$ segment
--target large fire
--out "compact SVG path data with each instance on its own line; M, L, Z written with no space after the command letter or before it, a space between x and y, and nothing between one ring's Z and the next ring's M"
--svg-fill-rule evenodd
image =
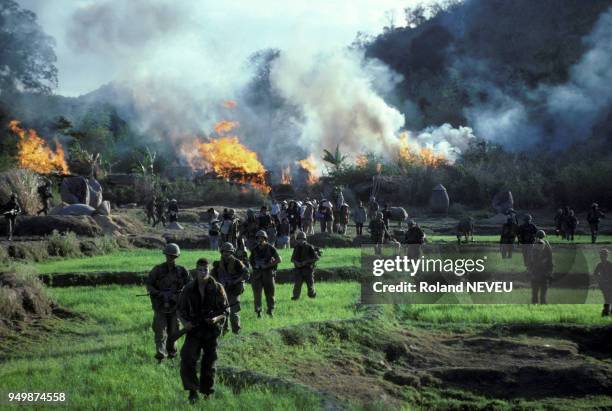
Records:
M400 159L409 163L421 164L426 166L435 167L445 164L449 161L442 155L434 153L433 149L426 147L420 147L409 142L407 133L403 133L400 135L399 146L399 155Z
M20 122L16 120L12 120L9 124L9 129L19 137L18 148L18 160L20 168L26 168L42 174L49 174L54 172L64 174L69 174L69 169L65 159L65 154L63 149L59 142L55 141L56 148L54 152L40 136L33 129L25 130L20 127Z
M311 185L315 184L318 180L318 175L316 166L314 158L311 153L307 158L297 161L297 163L301 168L307 172L307 185Z
M250 150L240 143L238 137L231 136L207 141L196 140L191 153L186 152L186 156L192 168L202 170L211 171L227 180L244 184L248 184L261 191L266 193L271 190L266 183L265 178L266 171L264 167L257 158L257 154Z
M281 173L281 184L283 184L288 185L292 183L291 171L291 167L289 165L286 167L282 168Z

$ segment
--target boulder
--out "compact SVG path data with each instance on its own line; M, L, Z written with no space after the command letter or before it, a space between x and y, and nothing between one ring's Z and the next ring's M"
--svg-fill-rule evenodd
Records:
M78 176L63 178L60 188L60 192L62 201L69 204L89 204L90 200L90 194L88 182L84 177Z
M91 216L96 210L92 207L86 204L72 204L55 211L57 211L54 215L65 216Z
M430 208L433 213L446 214L448 213L450 201L446 188L441 184L437 184L432 190L432 191L429 203L430 204Z
M95 208L97 208L101 206L103 202L103 190L101 185L97 180L93 178L89 178L87 181L89 194L89 201L87 204Z
M98 208L97 206L97 213L104 216L109 216L111 213L111 206L109 201L102 201L102 202Z
M400 223L404 221L408 218L408 214L406 210L402 207L390 207L390 220L396 222L400 222Z
M56 215L52 216L24 216L19 218L15 231L15 235L20 236L43 236L50 235L55 230L61 233L65 233L71 231L80 236L96 236L104 234L102 230L90 216L65 216Z
M103 230L104 234L118 236L123 235L123 231L122 227L115 223L110 216L102 215L94 215L93 218L97 225Z
M498 214L506 214L507 210L514 207L513 197L511 191L503 191L498 193L494 197L492 201L492 206Z

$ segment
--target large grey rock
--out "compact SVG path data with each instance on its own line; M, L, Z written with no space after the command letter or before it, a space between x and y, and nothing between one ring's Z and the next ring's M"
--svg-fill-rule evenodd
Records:
M60 192L62 201L69 204L89 204L90 200L90 192L88 182L84 177L78 176L71 177L64 178L60 187Z
M102 187L96 179L90 178L87 180L89 192L89 201L87 204L95 208L101 207L103 200L103 191Z
M111 209L110 202L108 201L103 201L97 209L96 211L101 215L105 216L109 216L111 213Z
M402 207L390 207L390 219L391 221L400 222L400 223L404 221L408 218L408 214L406 210Z
M498 214L499 213L504 214L510 209L514 207L512 193L509 191L504 191L497 193L494 197L492 201L492 206Z
M65 216L91 216L96 210L92 207L86 204L72 204L57 211L56 215Z
M430 199L430 208L433 213L439 213L444 214L448 213L450 201L446 188L442 184L438 184L433 188Z

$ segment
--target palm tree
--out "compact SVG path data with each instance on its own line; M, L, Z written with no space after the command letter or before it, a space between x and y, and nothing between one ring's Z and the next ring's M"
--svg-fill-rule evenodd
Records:
M331 164L336 172L341 171L339 170L343 167L345 160L349 157L345 155L342 155L339 148L339 144L338 144L333 154L329 151L325 149L323 150L324 152L323 161Z

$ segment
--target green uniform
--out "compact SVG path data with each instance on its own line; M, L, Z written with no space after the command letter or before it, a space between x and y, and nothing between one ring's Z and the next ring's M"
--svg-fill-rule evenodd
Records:
M552 277L553 267L552 250L548 242L539 238L534 245L529 246L530 250L528 268L531 276L532 298L532 304L546 304L546 299L549 282Z
M17 216L22 212L21 208L18 201L13 199L9 199L9 201L5 204L3 212L7 223L7 236L9 241L12 240L13 232L15 228Z
M370 221L369 225L369 229L371 237L371 241L375 244L375 250L376 254L380 254L381 250L382 244L384 244L386 239L390 237L388 233L387 228L383 220L384 219L376 219Z
M275 279L276 267L266 268L261 268L271 263L272 259L280 260L277 250L273 246L268 243L264 243L253 248L249 260L253 271L251 281L254 297L254 304L255 312L260 313L262 308L262 289L265 294L267 306L267 313L271 314L275 305Z
M155 336L156 353L155 357L160 360L168 356L173 357L176 355L176 344L168 345L167 340L168 335L178 332L178 322L176 310L178 298L179 294L183 288L191 279L187 270L183 266L176 265L171 269L166 262L154 267L151 271L146 281L147 291L149 292L154 313L152 326Z
M206 395L213 393L215 370L215 363L217 359L217 340L223 328L223 324L203 324L203 320L210 317L212 312L217 315L227 314L228 301L223 287L210 276L204 283L197 280L191 281L183 290L179 298L178 311L181 321L193 324L194 328L188 332L181 350L181 357L180 374L184 389L191 391L199 391ZM197 363L201 356L201 370L199 380L196 371Z
M239 315L240 307L240 296L244 291L244 281L248 275L248 271L240 260L233 256L230 256L227 261L222 260L213 262L213 267L211 274L223 287L227 295L227 298L230 305L230 321L233 333L238 333L240 329L240 319ZM229 327L226 321L225 328Z
M411 259L418 259L421 255L421 247L425 240L425 235L422 229L418 225L414 225L407 230L405 234L405 238L407 257Z
M296 245L293 251L291 261L295 263L302 263L306 262L309 263L303 266L294 268L294 278L293 299L298 299L301 294L302 285L305 281L308 289L308 296L313 299L316 295L314 284L314 271L315 263L318 259L318 258L315 248L310 244L304 241L304 243Z

